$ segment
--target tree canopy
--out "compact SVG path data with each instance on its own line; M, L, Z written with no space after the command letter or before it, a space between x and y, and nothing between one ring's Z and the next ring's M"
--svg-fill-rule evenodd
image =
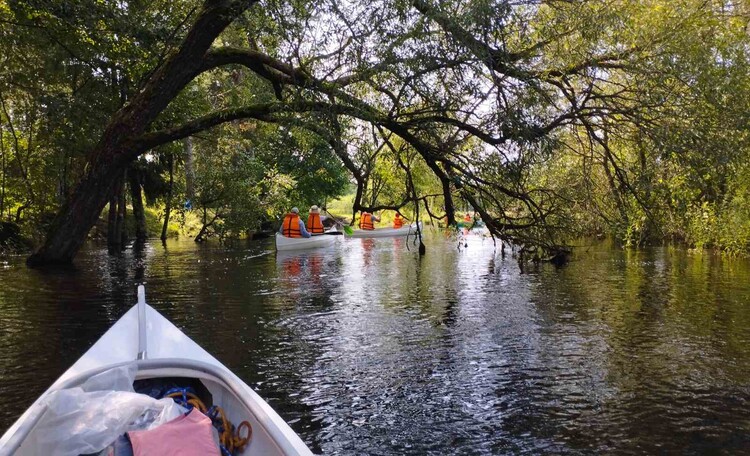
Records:
M672 0L505 0L259 1L101 2L85 0L69 6L68 2L9 1L0 3L2 61L0 79L3 193L0 210L5 218L28 210L33 218L57 209L45 241L31 263L70 261L117 186L116 181L138 156L162 153L178 140L195 137L197 182L201 197L214 192L227 197L211 213L260 214L264 208L294 200L316 201L342 192L344 169L355 187L354 211L421 207L428 216L455 224L457 210L475 210L495 236L551 253L563 250L571 239L586 234L609 234L633 244L668 238L740 251L748 249L750 237L747 136L748 88L748 4L740 1ZM227 228L244 229L256 215L224 220ZM221 175L226 187L210 184Z

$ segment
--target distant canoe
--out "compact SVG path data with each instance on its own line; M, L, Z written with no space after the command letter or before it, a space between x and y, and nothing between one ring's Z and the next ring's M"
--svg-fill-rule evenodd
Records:
M276 236L276 247L278 251L303 250L330 246L336 241L336 235L330 234L314 235L309 238L290 238L277 233ZM335 226L328 233L337 233Z
M216 405L220 405L231 423L249 422L252 430L250 442L239 454L244 456L253 455L313 455L306 445L278 414L251 388L215 358L199 346L153 308L146 304L143 287L139 286L139 302L127 312L14 423L0 439L0 455L16 454L21 455L36 454L34 450L38 440L49 443L50 435L39 435L37 425L47 410L45 399L54 391L78 387L90 378L107 370L133 363L137 365L137 379L151 379L180 377L199 380L211 394Z
M416 225L411 225L396 229L389 227L378 228L373 230L355 230L352 234L346 236L353 238L370 238L393 237L397 237L406 236L410 234L415 234ZM420 226L421 228L421 221Z

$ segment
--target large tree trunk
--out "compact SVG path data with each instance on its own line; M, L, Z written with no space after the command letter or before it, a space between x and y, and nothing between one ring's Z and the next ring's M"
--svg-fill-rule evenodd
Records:
M166 241L167 237L167 233L170 217L171 207L173 195L174 173L174 167L173 156L171 153L168 155L169 173L169 184L167 197L165 207L165 212L161 235L161 240Z
M89 155L87 171L71 196L61 208L51 226L45 242L38 251L28 258L27 264L31 267L47 264L63 264L72 262L113 191L115 182L122 174L130 162L146 151L136 147L135 142L184 87L201 71L204 55L218 35L240 14L254 2L253 0L206 0L199 16L178 50L153 72L141 91L112 116L101 139Z
M133 209L133 214L135 221L135 237L137 242L142 242L146 240L148 236L143 201L142 197L140 173L135 168L131 167L128 172L129 185Z
M357 214L361 209L361 201L364 190L364 178L360 179L357 179L357 188L352 208L352 218L349 226L353 226L355 222Z

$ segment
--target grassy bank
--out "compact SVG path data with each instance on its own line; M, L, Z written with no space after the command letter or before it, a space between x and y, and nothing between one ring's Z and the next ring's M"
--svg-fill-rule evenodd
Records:
M198 211L172 211L167 229L167 238L192 237L197 235L202 225L200 216ZM147 232L149 238L160 238L162 230L164 213L164 206L146 206L144 210ZM106 238L108 208L104 208L98 222L92 230L89 237L93 239L102 239ZM135 232L135 219L133 216L132 207L128 206L125 222L125 226L128 233L131 234Z

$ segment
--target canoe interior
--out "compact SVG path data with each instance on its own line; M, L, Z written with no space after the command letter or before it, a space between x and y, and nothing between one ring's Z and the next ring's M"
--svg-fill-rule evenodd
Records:
M201 382L211 395L213 404L221 406L230 422L236 426L243 421L249 421L252 427L252 437L249 443L239 455L278 455L293 454L297 452L282 449L283 443L279 445L274 437L263 425L263 411L253 406L252 399L247 397L242 398L237 393L237 386L207 370L204 366L192 367L186 366L182 363L176 363L171 366L158 367L156 366L139 368L136 380L163 378L175 378L194 379ZM17 451L9 453L24 456L35 455L33 443L38 437L35 426L39 417L37 417L23 439ZM73 387L84 382L91 374L78 379L65 387Z

